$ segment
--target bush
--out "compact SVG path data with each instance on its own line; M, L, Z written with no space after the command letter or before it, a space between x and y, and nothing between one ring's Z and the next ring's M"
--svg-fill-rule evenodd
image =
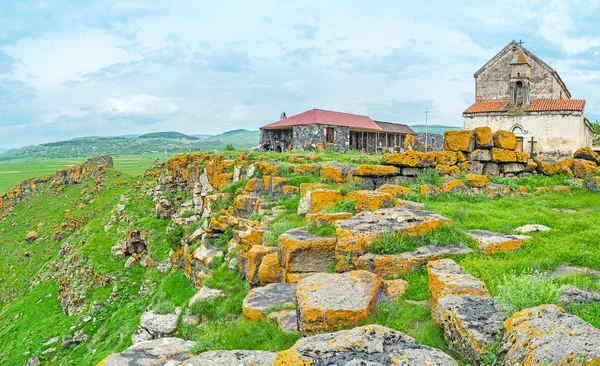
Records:
M327 223L319 226L315 224L312 222L308 222L306 226L307 232L314 235L322 237L335 237L336 235L335 227L333 223Z
M453 244L453 245L475 247L477 246L474 240L458 228L448 225L443 225L432 230L424 236L414 237L403 235L399 235L392 232L385 232L376 238L372 243L370 252L377 254L395 254L414 250L421 246L428 245L443 246Z
M221 236L215 241L214 245L223 251L226 251L230 240L233 238L233 231L231 227L227 227Z
M178 225L173 226L168 232L166 236L167 241L171 247L172 249L176 249L180 247L182 245L181 241L183 237L184 233L184 229L180 226Z
M236 150L234 146L231 144L226 145L223 149L225 151L234 151Z
M514 191L520 187L520 186L515 179L509 177L505 177L493 176L488 178L491 183L502 184L506 185L511 189L509 190Z
M435 186L439 185L441 180L439 172L436 170L431 168L427 168L418 172L416 179L416 183L420 185L427 184L431 184Z
M544 304L559 304L559 286L553 282L546 275L535 273L518 276L505 276L503 282L498 288L497 301L509 315L526 308L538 306Z
M154 313L163 315L165 314L169 314L174 313L175 309L175 306L171 301L167 300L162 300L160 301L154 305L152 309Z

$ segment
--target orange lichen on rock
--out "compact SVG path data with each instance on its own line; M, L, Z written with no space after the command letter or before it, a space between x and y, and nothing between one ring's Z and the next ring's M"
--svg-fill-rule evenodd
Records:
M278 240L279 246L279 258L281 267L288 273L293 272L305 273L314 272L326 272L331 264L334 260L336 241L336 237L321 237L314 235L308 233L305 228L296 228L288 231L280 236Z
M257 273L258 281L258 285L263 285L280 282L282 281L282 274L277 251L273 251L263 257Z
M376 189L376 191L381 192L387 193L393 196L394 198L402 196L408 194L414 194L414 192L411 188L403 186L391 184L385 184L380 187Z
M439 164L434 168L442 175L455 175L460 173L461 172L460 168L455 165L449 165Z
M354 175L359 176L390 176L399 174L399 171L394 166L388 165L361 165L355 171Z
M579 178L586 178L591 175L598 171L597 165L593 161L578 159L574 159L573 166L572 170L574 175Z
M531 241L532 237L521 235L508 235L485 230L471 230L466 233L473 238L478 244L480 250L487 255L502 252L511 252L519 249L527 242Z
M352 191L348 193L345 197L355 201L355 208L356 212L368 211L372 211L393 205L393 201L394 197L389 193L367 190L361 190L357 191Z
M323 183L301 183L299 187L300 195L304 195L307 191L312 190L318 189L327 188L327 185Z
M324 189L317 189L305 192L302 196L298 208L298 214L314 213L319 211L323 208L332 205L341 200L342 196L340 192L336 190Z
M337 212L333 213L325 212L318 212L316 213L310 213L306 215L307 222L311 222L318 226L321 226L326 224L333 223L338 220L348 218L354 215L349 212Z
M493 145L493 136L491 128L487 127L478 127L473 130L475 138L475 143L477 148L491 148Z
M548 162L543 160L536 157L534 160L537 165L538 163L537 171L545 175L564 174L572 174L571 168L574 164L574 158L566 158L558 161L552 162Z
M286 196L290 196L298 193L299 192L299 188L295 186L285 185L283 186L282 187L282 194Z
M510 150L514 151L517 146L517 142L515 134L509 131L501 130L496 130L493 135L493 144L494 148L498 148L503 149Z
M444 150L450 151L454 151L471 152L475 147L475 136L473 130L448 130L444 132Z
M577 150L572 156L576 159L580 159L589 161L593 162L597 165L600 165L600 154L599 154L592 150L592 148L588 146L586 146Z
M481 188L485 186L489 183L489 180L487 176L483 175L470 174L466 174L465 178L467 179L472 186L477 188Z
M288 171L292 173L303 175L315 173L316 171L320 169L320 166L316 165L308 164L301 164L297 165L291 165L288 167Z
M416 167L419 165L420 161L424 159L424 153L412 150L401 153L387 154L382 157L382 164L387 165L391 165L405 167Z
M492 147L491 152L492 161L502 163L516 162L517 160L517 156L515 152L511 150L502 149L498 148L493 148Z
M270 175L274 176L278 175L279 171L279 167L280 166L265 162L259 162L255 164L257 165L256 166L263 175Z
M396 300L403 296L407 289L409 285L407 281L400 279L393 280L388 280L384 281L385 283L387 297L392 300Z
M449 181L445 182L441 185L441 190L446 193L451 192L465 193L468 192L468 188L461 179L454 179Z

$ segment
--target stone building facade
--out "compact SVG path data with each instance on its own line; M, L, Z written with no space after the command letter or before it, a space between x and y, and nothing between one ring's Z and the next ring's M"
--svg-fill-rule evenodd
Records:
M572 99L569 91L557 72L520 43L513 41L502 50L475 73L475 103L464 111L464 129L470 129L486 126L494 130L507 130L517 134L520 151L540 153L546 155L570 155L580 147L592 145L592 128L584 116L585 101Z
M373 153L380 153L383 149L401 146L406 135L415 133L406 125L384 122L377 122L368 117L346 113L314 109L291 117L285 117L278 121L262 127L260 131L260 145L267 150L284 151L291 146L296 149L303 149L308 150L316 148L318 143L324 144L323 146L345 152L351 149L355 149Z

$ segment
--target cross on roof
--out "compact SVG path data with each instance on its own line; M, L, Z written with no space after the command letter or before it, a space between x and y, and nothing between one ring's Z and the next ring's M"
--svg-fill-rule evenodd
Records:
M520 42L516 42L520 45L518 46L522 46L523 43L525 43L521 40L518 41Z

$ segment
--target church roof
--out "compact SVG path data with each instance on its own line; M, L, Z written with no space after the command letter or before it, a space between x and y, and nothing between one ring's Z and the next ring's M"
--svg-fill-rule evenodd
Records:
M531 101L530 105L524 111L537 112L550 112L573 111L583 111L585 104L585 100L567 99L559 99L549 100L537 99ZM500 101L498 102L477 102L473 104L464 111L463 114L494 113L503 112L507 112L507 108L508 102L504 101Z
M382 128L369 117L365 116L333 111L317 109L313 109L308 111L282 119L282 120L265 125L260 129L275 129L288 128L297 125L319 124L323 125L344 126L354 129L378 131L382 131Z
M567 97L570 99L571 95L568 89L556 71L537 56L514 40L513 40L477 71L474 75L475 79L482 72L504 55L509 52L512 52L515 47L524 54L523 55L534 61L540 65L553 75L558 81L567 93Z

